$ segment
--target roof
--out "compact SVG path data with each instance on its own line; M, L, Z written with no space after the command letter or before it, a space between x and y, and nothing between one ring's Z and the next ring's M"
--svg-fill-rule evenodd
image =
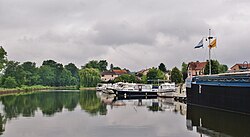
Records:
M191 62L188 64L188 68L192 70L200 70L204 69L207 63L208 62L202 62L196 61L198 62Z
M102 72L101 76L102 75L120 75L129 73L125 70L113 70L111 71L106 71Z
M231 69L236 66L240 66L238 67L241 69L245 67L247 67L247 69L250 69L250 64L236 64L232 66Z
M114 73L118 75L126 74L129 73L125 70L113 70Z
M105 71L100 74L102 75L115 75L115 73L111 71Z

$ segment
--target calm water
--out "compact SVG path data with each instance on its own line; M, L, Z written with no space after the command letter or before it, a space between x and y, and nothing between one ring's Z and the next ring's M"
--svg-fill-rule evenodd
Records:
M143 99L123 100L91 91L84 91L76 92L51 91L21 95L13 95L0 97L0 136L7 137L94 137L178 137L222 136L250 136L250 116L239 114L190 106L177 102L175 102L171 99L158 98L152 99Z

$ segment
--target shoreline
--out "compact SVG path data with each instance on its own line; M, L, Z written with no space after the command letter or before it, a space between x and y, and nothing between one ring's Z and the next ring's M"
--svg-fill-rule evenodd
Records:
M0 96L7 95L18 94L23 93L34 92L38 91L36 92L40 91L39 92L43 91L54 90L78 90L74 87L45 87L37 88L27 87L29 88L19 89L0 89Z

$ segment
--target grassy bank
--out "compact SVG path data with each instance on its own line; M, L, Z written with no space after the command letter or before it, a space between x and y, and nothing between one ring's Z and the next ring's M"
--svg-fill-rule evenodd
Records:
M0 88L0 95L11 94L23 93L28 92L36 91L47 90L75 90L77 89L76 86L72 86L60 87L56 87L44 86L40 85L37 85L33 86L23 86L15 88L9 89L4 88Z
M80 90L96 90L96 88L94 87L81 87Z

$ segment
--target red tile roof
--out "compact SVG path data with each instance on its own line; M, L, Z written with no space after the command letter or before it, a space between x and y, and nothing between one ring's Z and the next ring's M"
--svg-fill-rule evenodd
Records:
M250 69L250 64L235 64L235 65L231 67L231 69L236 66L239 66L240 69L246 67L248 68L246 69Z
M200 70L204 69L207 63L208 62L200 62L196 61L198 62L191 62L188 64L188 68L194 70Z
M125 70L113 70L114 73L118 75L126 74L129 73Z
M102 75L120 75L129 73L125 70L114 70L110 71L106 71L102 72Z

